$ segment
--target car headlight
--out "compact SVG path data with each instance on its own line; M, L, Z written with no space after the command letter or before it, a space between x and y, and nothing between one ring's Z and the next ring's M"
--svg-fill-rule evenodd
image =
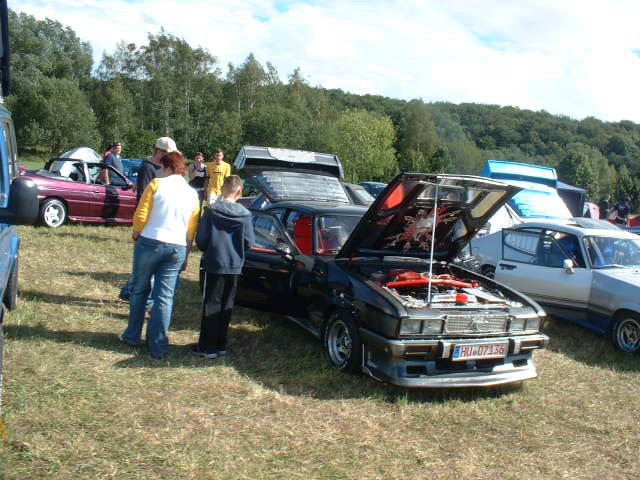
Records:
M525 324L525 319L521 318L512 317L510 323L510 331L520 331L524 330Z
M400 334L414 334L421 333L422 327L422 321L418 319L402 319L400 329Z
M421 333L428 334L440 334L442 331L442 320L438 319L434 319L432 320L428 320L424 321L423 332Z
M536 318L531 318L526 320L526 330L532 330L538 331L540 328L540 323L541 319L538 317L534 317Z

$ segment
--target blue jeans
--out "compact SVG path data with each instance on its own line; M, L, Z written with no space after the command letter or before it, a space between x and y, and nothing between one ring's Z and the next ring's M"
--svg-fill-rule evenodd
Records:
M119 294L119 298L125 301L130 301L132 288L133 288L133 274L131 274L128 279L126 284L122 287ZM148 297L146 304L148 310L151 308L153 304L152 297ZM152 275L150 282L150 290L154 289L153 288L154 279Z
M130 344L140 344L142 328L144 323L145 305L150 292L153 305L147 327L147 342L151 355L155 357L164 357L168 350L168 342L167 333L170 324L174 294L179 274L186 258L186 246L167 243L156 240L140 237L134 247L131 300L128 326L121 337ZM151 276L155 276L152 289L151 282Z

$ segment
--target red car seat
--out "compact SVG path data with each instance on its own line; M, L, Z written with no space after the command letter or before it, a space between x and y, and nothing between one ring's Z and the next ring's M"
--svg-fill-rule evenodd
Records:
M303 216L296 221L293 232L293 238L300 251L304 254L311 255L313 250L312 227L312 217L308 216Z

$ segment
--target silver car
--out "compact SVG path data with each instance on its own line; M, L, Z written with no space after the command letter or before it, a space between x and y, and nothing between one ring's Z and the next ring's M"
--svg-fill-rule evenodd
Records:
M582 325L600 334L610 336L616 347L625 352L635 352L640 350L640 237L600 221L587 219L573 219L564 221L544 221L528 222L476 240L473 246L473 253L481 261L483 273L531 297L543 306L547 312Z

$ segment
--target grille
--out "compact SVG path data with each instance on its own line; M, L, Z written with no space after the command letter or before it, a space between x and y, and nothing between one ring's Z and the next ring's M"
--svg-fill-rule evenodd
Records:
M447 315L445 322L445 333L452 334L496 333L506 332L508 316L503 314L497 315L490 315Z

